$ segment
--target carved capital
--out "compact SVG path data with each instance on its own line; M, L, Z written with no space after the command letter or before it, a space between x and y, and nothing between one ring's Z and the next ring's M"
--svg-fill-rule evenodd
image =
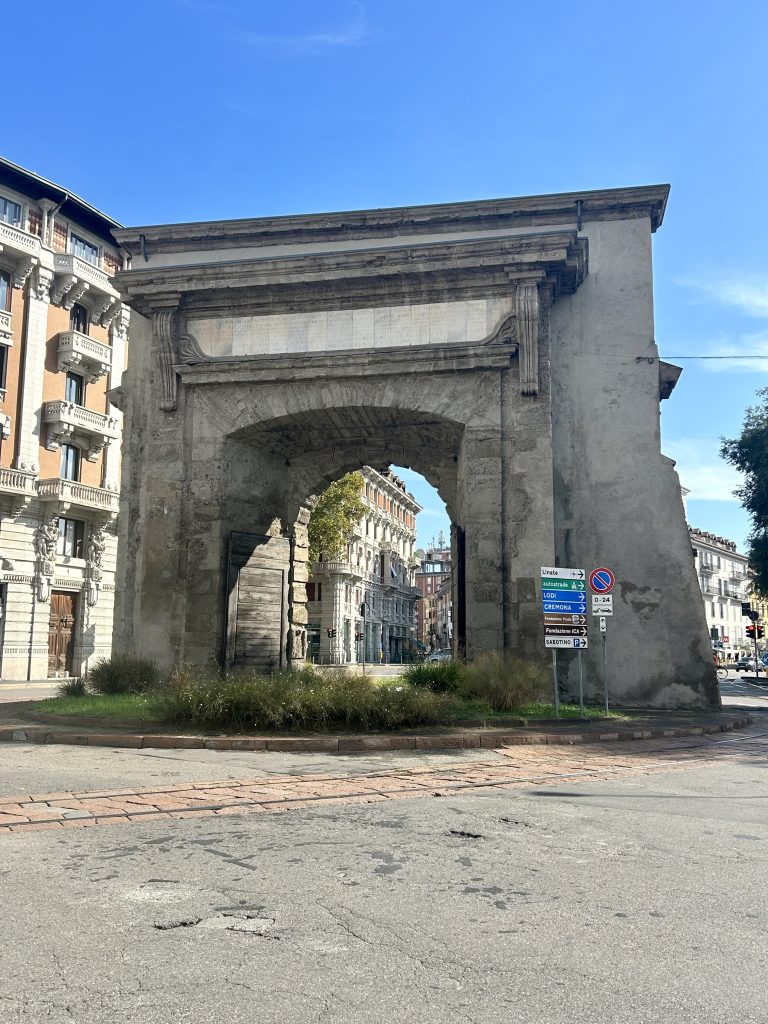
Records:
M116 302L110 308L102 321L103 326L109 327L111 325L114 333L120 340L124 341L127 337L130 318L130 308L120 302Z
M163 411L170 412L175 411L177 404L178 379L175 367L180 364L192 364L203 361L205 357L193 336L184 332L183 318L176 308L155 313L153 323L154 337L160 375L161 394L160 407Z
M516 285L515 298L519 363L520 389L522 395L537 396L539 391L539 324L540 308L538 280L517 280Z
M39 301L50 302L50 294L54 279L52 273L41 266L37 266L36 271L30 282L30 291L32 296Z

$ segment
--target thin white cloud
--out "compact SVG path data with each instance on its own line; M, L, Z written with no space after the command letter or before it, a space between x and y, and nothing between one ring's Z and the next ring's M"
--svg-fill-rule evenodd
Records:
M680 438L676 440L665 442L663 446L666 454L675 460L677 472L682 486L690 489L687 501L709 500L739 503L733 492L742 482L741 475L719 456L720 440L716 438Z
M759 332L742 334L736 343L723 342L707 349L706 355L715 355L720 358L701 361L704 368L711 372L731 372L768 374L768 330ZM727 356L740 356L736 359L728 359Z
M748 315L759 318L768 318L768 278L752 277L722 277L697 280L687 279L681 282L710 296L723 305L737 308Z
M276 56L293 57L358 46L365 42L371 34L362 6L354 1L355 16L348 24L338 29L321 32L282 36L240 31L231 34L230 38L244 45L265 50Z

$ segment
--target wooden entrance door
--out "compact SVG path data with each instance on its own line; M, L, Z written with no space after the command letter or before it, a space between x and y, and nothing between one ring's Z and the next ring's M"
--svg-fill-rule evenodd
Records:
M75 624L76 598L74 594L52 591L51 596L51 604L49 626L48 676L72 675L75 634L74 628Z
M288 612L288 578L290 563L290 542L287 538L271 537L233 532L230 539L228 581L226 660L228 667L235 665L247 666L262 672L268 672L286 665L286 652Z

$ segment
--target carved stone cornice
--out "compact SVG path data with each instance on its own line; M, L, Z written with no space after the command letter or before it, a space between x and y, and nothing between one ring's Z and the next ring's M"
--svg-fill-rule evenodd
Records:
M212 259L190 266L139 267L116 276L126 301L146 316L180 305L187 316L231 316L235 306L239 315L279 314L459 300L509 294L510 275L537 273L556 282L558 291L566 295L576 290L586 274L588 242L573 229L402 245L398 244L347 251L337 250L223 262Z
M177 404L177 393L178 383L177 368L181 365L192 365L206 359L193 336L184 331L184 324L177 308L156 312L153 319L153 333L159 372L159 380L161 392L160 407L163 411L170 412L175 411Z

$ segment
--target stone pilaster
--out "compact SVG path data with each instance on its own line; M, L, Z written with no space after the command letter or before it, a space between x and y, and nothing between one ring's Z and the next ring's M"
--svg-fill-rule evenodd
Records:
M43 381L45 370L46 345L48 337L48 316L50 292L53 278L50 272L38 265L30 279L27 292L28 312L24 342L23 385L20 418L16 431L17 445L15 468L38 472L39 447L41 442Z
M108 388L120 387L126 361L126 350L130 311L128 307L122 305L111 326L111 346L112 352ZM114 442L105 449L103 474L105 487L115 490L119 489L120 479L121 445ZM122 436L123 414L118 408L110 403L108 413L117 420L119 436Z
M515 291L515 305L516 309L520 383L521 395L536 396L539 392L539 321L540 311L539 284L542 274L529 277L517 279Z

